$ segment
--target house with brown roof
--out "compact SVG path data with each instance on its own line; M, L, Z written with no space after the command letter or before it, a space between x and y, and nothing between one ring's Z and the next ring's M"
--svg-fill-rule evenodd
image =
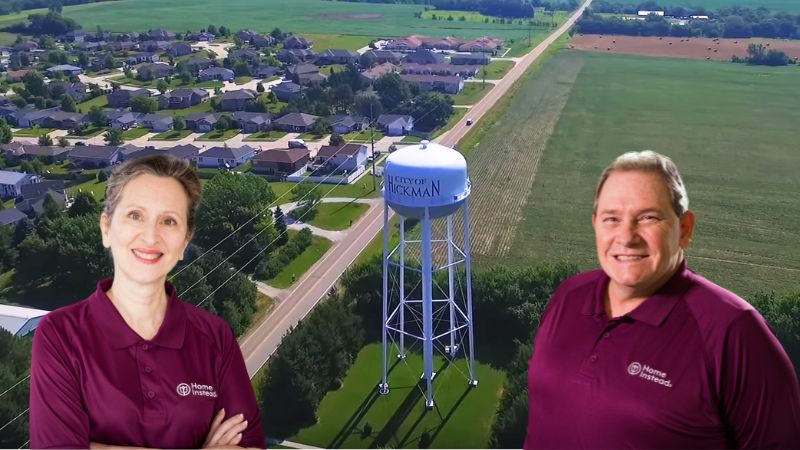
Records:
M301 36L294 35L284 40L283 45L285 49L311 49L313 46L313 42Z
M398 71L398 67L393 64L389 63L384 63L364 71L360 74L362 82L366 85L372 85L377 79L386 74Z
M419 87L421 91L436 91L451 94L456 94L460 93L464 86L464 81L462 77L455 76L422 75L408 74L404 74L400 77L406 81Z
M483 53L494 53L504 47L504 41L499 39L484 36L473 40L465 42L458 47L458 51L464 52Z
M431 75L458 76L463 78L467 78L476 76L479 70L478 66L466 65L438 64L421 64L407 63L402 66L402 74L408 74Z
M298 172L305 170L310 158L310 151L306 148L290 148L286 149L268 149L263 151L252 159L252 171L258 173L269 175L284 176L289 176Z
M445 59L443 54L432 50L422 48L424 49L419 49L405 57L403 62L406 63L429 64L443 64Z

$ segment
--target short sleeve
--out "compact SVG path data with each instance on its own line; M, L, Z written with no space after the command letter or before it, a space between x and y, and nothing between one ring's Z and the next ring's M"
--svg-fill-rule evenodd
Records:
M80 394L80 385L69 359L69 353L65 347L65 340L54 325L50 317L46 316L41 321L35 331L32 350L30 393L30 440L31 448L88 448L90 444L89 435L89 423Z
M220 370L219 387L219 408L224 408L228 417L242 413L248 422L248 426L244 432L239 446L265 448L265 442L259 410L241 351L232 331L226 324L223 334L224 340L222 348L224 353Z
M800 448L800 388L795 372L789 359L779 342L762 317L755 310L749 310L730 324L726 337L721 370L721 386L722 414L736 446L740 448Z

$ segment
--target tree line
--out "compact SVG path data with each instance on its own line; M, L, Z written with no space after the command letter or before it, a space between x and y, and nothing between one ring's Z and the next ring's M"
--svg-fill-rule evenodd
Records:
M33 0L0 0L0 15L16 13L26 10L44 8L48 8L55 11L61 12L61 9L65 6L99 2L104 1L114 1L112 0Z
M763 8L756 9L741 7L724 8L712 13L702 8L685 8L681 7L663 8L652 2L643 3L633 7L601 0L591 5L591 11L585 13L577 24L577 31L586 34L609 34L643 36L703 37L712 38L748 38L752 37L794 39L800 39L800 16L782 12L771 12ZM640 10L654 10L665 11L665 16L686 17L693 15L708 15L711 20L693 20L685 25L670 22L663 17L652 15L643 20L626 20L616 17L604 17L595 13L636 14Z

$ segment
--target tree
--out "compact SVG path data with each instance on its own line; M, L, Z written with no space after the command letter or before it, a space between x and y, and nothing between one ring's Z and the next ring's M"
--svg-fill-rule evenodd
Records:
M68 209L67 213L69 217L74 217L88 215L93 215L99 213L100 209L100 205L90 192L79 191L76 195L72 204Z
M157 82L156 87L160 94L165 94L169 88L169 84L163 79L159 79Z
M259 93L263 93L265 90L264 86L262 82L258 82L256 86L256 91Z
M5 144L10 143L13 138L13 134L11 128L5 120L5 119L0 118L0 143Z
M118 146L122 145L124 141L123 136L123 131L116 129L109 129L104 135L104 141L110 146Z
M116 61L111 53L107 53L109 54L106 54L103 60L103 64L104 68L108 69L112 69L116 67Z
M198 212L197 227L204 232L196 234L195 242L206 249L218 244L217 249L227 255L232 255L231 264L237 267L245 267L245 271L252 272L258 262L258 258L267 256L272 249L268 247L275 235L269 207L275 196L268 182L260 177L234 174L229 172L220 172L205 184L202 204Z
M326 117L319 117L310 128L310 132L317 136L321 136L330 132L331 130L331 124L330 120Z
M69 112L77 112L77 103L70 95L64 94L61 98L61 110Z
M310 183L301 182L295 185L295 186L292 190L293 200L297 202L297 208L291 212L291 216L299 220L307 221L314 217L316 212L315 209L321 201L322 194L320 189L316 189L316 186Z
M43 76L38 72L34 71L30 71L23 76L22 81L26 90L30 95L35 96L45 97L49 96L49 90L47 85L44 80Z
M54 220L63 214L61 214L63 209L62 206L57 203L53 195L45 195L43 203L43 210L39 218L41 220Z
M4 448L18 447L27 441L29 434L29 414L23 414L15 420L16 416L27 408L29 404L29 383L25 382L3 394L3 401L0 410L0 421L7 425L0 434L0 445ZM31 358L31 339L24 337L16 337L4 329L0 329L0 348L4 354L0 361L0 386L10 387L27 376Z
M220 36L225 37L231 36L230 35L230 31L227 27L223 26L220 26L218 30Z
M354 97L354 109L355 113L374 120L382 114L383 107L379 97L372 89L360 92Z
M101 107L95 105L89 108L89 119L95 127L104 127L108 122L108 117Z
M235 123L229 115L223 114L219 119L215 125L215 129L219 131L226 131L231 129L235 127Z
M284 245L288 242L288 238L287 227L285 220L285 216L279 205L275 210L273 215L274 219L274 224L277 235L277 239L276 244L280 246Z
M156 112L158 109L158 103L157 99L151 97L141 96L136 96L131 99L130 103L130 107L131 111L136 112L147 114Z
M99 170L101 171L97 172L97 177L96 177L98 182L103 182L107 180L108 180L108 174L106 170Z
M415 119L415 127L425 131L430 131L444 124L452 114L453 110L453 101L451 97L440 93L432 92L426 92L414 98L413 103L408 103L404 110Z
M57 144L61 147L68 147L70 144L69 140L64 136L60 136L57 140Z
M186 123L183 117L179 116L174 116L173 119L173 129L176 131L180 131L186 129Z
M344 137L338 133L334 133L330 135L329 145L334 146L344 145L345 141Z
M207 32L216 36L218 36L218 31L215 25L211 25L210 23L206 29Z
M335 106L338 111L345 112L349 110L353 104L354 100L354 94L352 88L347 84L342 84L337 86L333 89L332 96Z
M236 76L250 76L251 72L250 73L250 68L246 61L238 60L233 65L232 69Z
M270 33L271 37L275 38L276 39L282 39L283 35L282 31L279 28L275 27Z
M51 146L53 145L53 141L51 137L47 134L42 134L38 139L38 145L43 146Z

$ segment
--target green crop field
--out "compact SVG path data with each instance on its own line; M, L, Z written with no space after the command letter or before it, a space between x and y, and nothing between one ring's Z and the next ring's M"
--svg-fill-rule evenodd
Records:
M362 37L387 37L420 34L440 37L447 36L470 38L488 35L503 39L519 38L528 35L528 25L434 20L413 17L415 13L423 11L424 5L410 5L334 2L322 0L265 0L256 4L248 0L231 0L223 2L212 0L178 0L166 2L161 0L121 0L119 1L69 6L64 8L64 15L78 21L84 28L93 30L98 26L110 31L142 31L155 28L164 28L183 31L204 28L210 23L227 26L235 30L249 28L260 31L269 31L276 27L297 33L358 36L357 42L348 43L347 47L368 44ZM543 35L546 29L533 27L531 32L535 35ZM19 21L23 16L12 19Z
M515 136L530 136L525 145L532 147L546 146L534 178L523 191L531 190L523 210L505 226L515 230L513 245L483 262L498 260L513 264L529 264L549 260L567 260L585 269L597 267L590 218L594 185L603 167L624 151L650 149L672 156L681 170L698 223L688 257L691 269L744 296L763 289L796 289L800 266L800 236L797 232L797 212L800 208L797 137L800 72L796 67L776 68L754 67L728 63L562 51L536 76L523 83L506 111L469 156L471 162L481 155L514 155ZM474 211L481 211L481 192L506 190L504 196L491 202L492 217L507 198L520 197L521 189L499 178L501 163L490 178L472 162ZM517 102L540 91L541 83L559 90L567 103L560 113L547 103ZM533 132L554 115L559 116L552 136ZM478 217L474 234L482 237L481 221ZM491 180L500 186L484 186L483 179ZM514 134L504 130L505 126L518 129Z
M764 7L771 11L783 11L795 14L800 14L800 3L796 0L658 0L656 3L663 6L673 6L694 7L699 6L711 10L716 10L722 8L727 8L733 6L743 6L753 8ZM620 0L616 3L637 5L643 2L639 0Z
M422 363L421 356L410 352L405 360L393 360L389 377L390 393L384 396L377 394L376 387L380 379L381 348L379 344L369 344L362 350L344 379L341 388L327 394L318 408L319 423L298 432L290 441L327 448L425 448L419 443L424 432L431 438L430 448L488 448L489 435L505 377L505 373L476 362L476 372L479 385L476 389L468 387L463 360L455 360L456 366L445 367L440 357L433 363L437 374L433 384L435 407L432 411L425 411L422 393L418 386Z

